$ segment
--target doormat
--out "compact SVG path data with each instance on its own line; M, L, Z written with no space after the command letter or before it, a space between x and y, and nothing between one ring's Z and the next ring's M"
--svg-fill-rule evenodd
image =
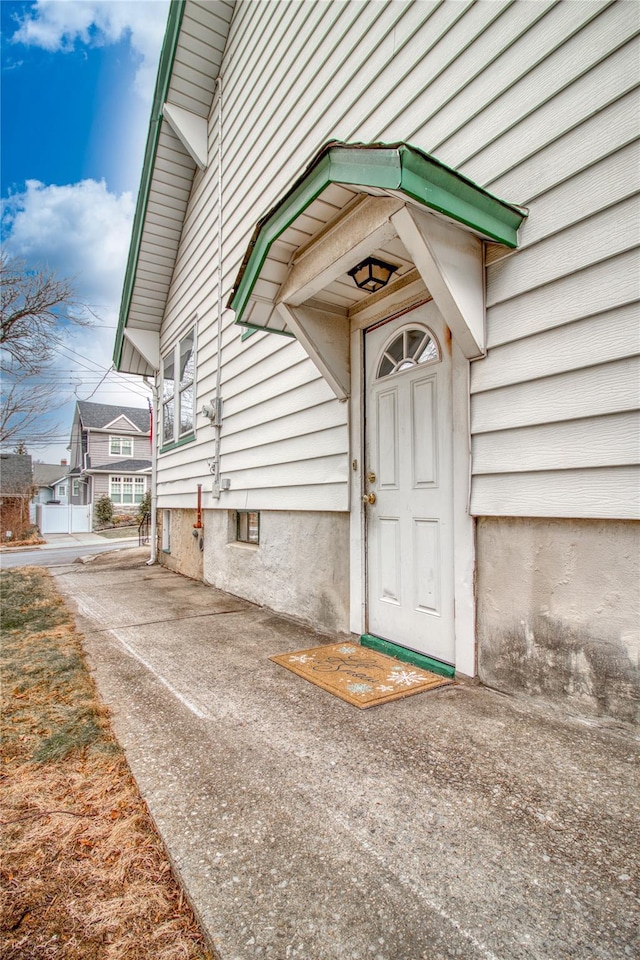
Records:
M435 688L451 684L453 680L397 660L384 654L349 643L338 643L269 657L276 663L349 703L360 708L365 708L400 699Z

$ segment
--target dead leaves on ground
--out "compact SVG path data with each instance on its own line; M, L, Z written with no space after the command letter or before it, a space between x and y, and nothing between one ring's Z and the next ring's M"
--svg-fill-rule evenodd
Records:
M12 627L3 633L3 751L0 771L3 799L0 822L3 852L0 932L5 960L31 960L63 957L67 960L188 960L211 957L193 915L171 871L162 843L114 737L85 665L79 637L46 572L29 569L21 581L17 570L2 573L4 604L22 600L18 615L9 617ZM51 630L43 629L42 617L51 612ZM59 752L50 757L44 747L53 745ZM25 590L30 594L29 603L23 601Z

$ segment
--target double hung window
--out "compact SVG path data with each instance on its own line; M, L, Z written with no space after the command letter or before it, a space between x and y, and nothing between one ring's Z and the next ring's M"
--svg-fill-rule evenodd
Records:
M114 475L110 477L110 498L114 504L138 504L142 502L145 492L145 477L121 476Z
M126 437L110 436L110 454L120 456L133 456L133 439L130 437Z
M194 431L194 388L195 366L195 329L192 329L176 343L174 347L163 359L162 410L162 446L168 446L192 435Z

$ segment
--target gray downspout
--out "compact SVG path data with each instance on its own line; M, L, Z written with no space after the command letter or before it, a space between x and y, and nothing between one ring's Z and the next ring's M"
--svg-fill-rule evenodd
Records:
M153 382L145 376L142 380L151 388L153 399L153 427L151 441L151 457L152 461L151 484L150 553L147 565L151 565L157 562L157 452L158 446L157 441L159 425L159 390L157 381L158 373L155 374Z
M222 95L222 76L219 75L216 82L218 93L218 233L218 280L217 313L217 356L216 379L216 395L219 413L216 419L215 434L215 449L213 461L214 475L212 494L214 499L220 500L221 490L221 444L222 422L221 376L222 316L223 309L222 300L222 273L223 269L222 256Z

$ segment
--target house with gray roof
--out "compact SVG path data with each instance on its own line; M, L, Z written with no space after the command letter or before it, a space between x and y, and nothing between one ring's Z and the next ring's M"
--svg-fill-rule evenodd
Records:
M66 494L68 466L67 461L58 464L40 463L33 463L33 483L36 490L33 500L34 503L41 503L45 504L60 499L60 489L64 490Z
M26 455L2 452L0 456L0 497L21 496L29 494L32 481L32 460L30 455Z
M70 449L70 469L67 474L68 502L72 505L93 504L105 494L113 501L115 514L135 513L148 488L151 465L150 439L151 433L150 413L148 409L82 401L77 401L71 432Z
M0 539L9 541L21 538L30 523L29 504L33 489L31 456L19 454L2 452L0 456Z

